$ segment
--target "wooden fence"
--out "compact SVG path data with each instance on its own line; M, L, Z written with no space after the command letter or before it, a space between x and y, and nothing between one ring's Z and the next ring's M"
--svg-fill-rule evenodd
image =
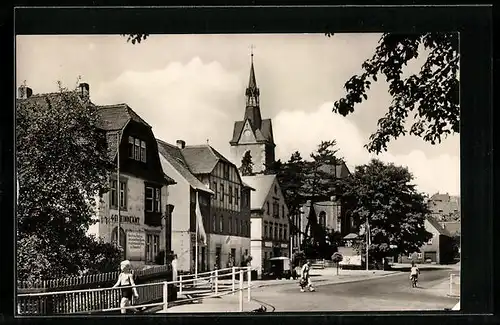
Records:
M17 300L18 312L21 315L42 315L65 314L107 309L119 307L121 295L120 288L111 288L116 282L119 272L97 274L40 281L36 283L20 283L18 286L18 294L53 292L103 288L103 290L96 290L74 293L56 294L36 297L22 296L18 296ZM163 296L162 281L172 281L172 273L171 266L166 266L160 266L148 269L135 271L137 282L136 284L157 283L159 285L149 286L141 286L137 288L139 297L135 303L142 304L162 300ZM176 294L176 288L172 283L169 293L169 300L175 300Z

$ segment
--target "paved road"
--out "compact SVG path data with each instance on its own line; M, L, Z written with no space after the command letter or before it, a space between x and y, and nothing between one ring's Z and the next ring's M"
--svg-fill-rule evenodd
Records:
M258 288L252 291L252 298L269 303L276 308L276 312L297 311L381 311L424 310L440 310L453 307L459 299L447 297L443 292L435 292L434 287L446 280L449 276L450 270L423 270L419 279L419 288L410 288L408 273L403 273L370 280L349 283L328 285L321 285L321 282L317 282L317 291L300 293L297 283L271 288Z

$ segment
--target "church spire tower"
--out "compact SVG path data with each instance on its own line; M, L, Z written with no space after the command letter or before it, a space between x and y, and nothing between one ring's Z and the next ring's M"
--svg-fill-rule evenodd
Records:
M246 89L246 107L244 119L250 120L253 128L256 129L261 129L262 120L260 110L260 106L259 102L260 92L256 81L254 64L253 59L253 48L252 46L251 61L251 65L248 86Z
M275 146L273 136L271 119L262 119L260 108L260 91L257 85L255 73L253 47L252 45L250 73L247 87L245 93L246 100L245 111L242 121L235 121L232 140L230 141L232 158L233 162L240 167L242 158L248 150L252 156L253 168L253 172L258 173L263 172L267 166L275 161Z

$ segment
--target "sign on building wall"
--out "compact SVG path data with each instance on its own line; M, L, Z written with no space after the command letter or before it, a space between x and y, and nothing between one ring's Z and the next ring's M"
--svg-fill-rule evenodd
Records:
M339 265L352 265L361 266L361 255L354 255L352 256L343 256L343 259L340 263L339 261Z
M145 232L127 232L127 258L131 260L142 260L145 253Z
M282 243L281 246L281 248L288 248L288 244L284 243Z
M272 242L265 242L264 245L266 247L272 247L272 245L273 247Z
M120 218L120 223L124 223L131 224L139 225L140 223L140 218L138 217L133 216L121 215ZM113 224L118 223L118 215L116 214L112 214L111 216L107 216L101 217L100 222L106 224Z

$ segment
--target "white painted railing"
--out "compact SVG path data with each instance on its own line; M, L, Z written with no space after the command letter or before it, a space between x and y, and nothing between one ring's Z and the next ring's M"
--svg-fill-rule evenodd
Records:
M140 284L133 286L64 291L36 293L18 294L18 299L26 301L31 299L41 301L45 297L52 297L53 301L57 301L59 296L63 298L68 296L78 297L78 299L69 299L70 303L66 305L59 311L63 313L81 313L104 312L119 311L123 309L135 309L162 306L165 312L169 307L168 299L169 293L169 285L179 285L179 295L183 294L182 288L187 284L192 283L192 288L196 288L201 282L205 281L210 284L210 289L202 291L198 290L195 294L209 293L206 296L200 297L184 299L171 302L172 305L185 302L192 300L197 300L229 294L235 294L238 290L240 299L239 307L239 311L243 311L243 290L247 290L248 301L251 300L251 267L235 267L225 269L211 271L197 274L184 275L180 275L178 280L144 284ZM162 301L157 303L141 304L129 306L123 308L114 306L119 305L121 298L120 291L125 288L149 288L155 286L163 291ZM231 276L231 290L220 290L220 279ZM247 274L248 283L246 287L243 285L245 271ZM236 290L236 280L237 274L239 277L239 288ZM93 306L99 306L99 308L93 308Z

